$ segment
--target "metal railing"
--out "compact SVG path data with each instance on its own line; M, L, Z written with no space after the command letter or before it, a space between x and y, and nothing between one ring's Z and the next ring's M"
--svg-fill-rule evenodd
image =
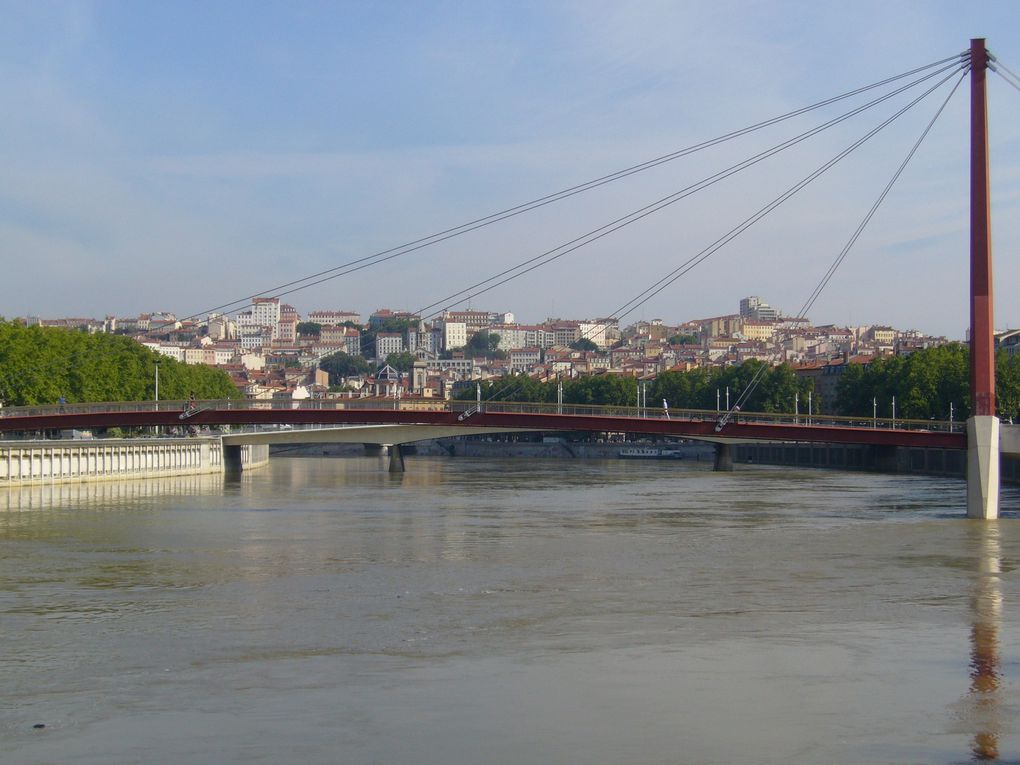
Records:
M448 412L460 414L462 420L477 414L517 414L554 415L566 420L572 417L587 417L719 422L737 424L791 425L809 427L866 428L940 432L965 432L965 422L951 421L848 417L830 415L750 412L730 412L711 410L646 408L619 406L519 402L484 402L480 405L473 400L453 401L421 399L363 398L359 399L319 399L300 401L278 400L204 400L197 402L196 415L205 410L230 411L353 411L370 410ZM0 418L131 412L174 412L185 415L189 410L189 401L144 401L140 402L110 402L0 408Z

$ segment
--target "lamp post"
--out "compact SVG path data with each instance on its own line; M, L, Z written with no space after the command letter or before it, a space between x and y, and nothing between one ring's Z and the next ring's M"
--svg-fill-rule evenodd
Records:
M159 391L159 370L160 360L157 358L155 361L155 380L154 397L154 401L158 403L156 408L158 411Z

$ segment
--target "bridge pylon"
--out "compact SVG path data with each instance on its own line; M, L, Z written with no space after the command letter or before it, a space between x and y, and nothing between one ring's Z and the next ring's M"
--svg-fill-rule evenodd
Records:
M967 517L979 519L994 519L998 517L999 503L999 421L996 416L995 385L994 327L990 225L986 76L988 57L984 38L971 39L970 56L971 74L970 283L970 384L973 416L967 422L968 450L967 473Z

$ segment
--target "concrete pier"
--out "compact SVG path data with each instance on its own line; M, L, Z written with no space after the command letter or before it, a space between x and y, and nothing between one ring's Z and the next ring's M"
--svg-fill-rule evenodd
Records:
M1000 424L997 416L972 416L967 422L968 447L967 456L967 518L991 520L998 518L999 507L1000 467Z
M715 451L714 470L721 472L731 472L734 470L732 446L727 443L717 443L715 446Z
M394 444L389 447L389 473L401 473L405 472L404 456L401 444Z

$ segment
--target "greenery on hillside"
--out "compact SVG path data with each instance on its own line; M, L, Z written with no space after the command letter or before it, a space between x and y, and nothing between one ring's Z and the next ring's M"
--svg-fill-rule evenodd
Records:
M341 379L366 373L370 371L370 364L361 356L353 356L342 351L323 357L319 364L319 368L327 372L329 376L329 382L331 386L340 384Z
M408 329L417 329L420 322L415 319L392 317L387 317L377 324L362 331L361 336L361 354L366 358L376 358L376 336L379 332L400 334L406 339Z
M682 333L671 336L667 340L667 342L672 345L680 344L695 345L700 344L700 339L697 335L688 333Z
M491 332L486 329L475 333L469 340L467 344L464 348L465 355L474 358L504 359L507 357L507 353L498 349L499 344L501 339L499 334Z
M413 365L417 358L413 353L406 351L389 354L385 360L385 364L390 366L394 369L399 372L405 373L411 370Z
M598 347L595 342L587 338L580 338L569 346L571 349L581 351L597 351Z
M152 400L154 396L155 366L159 362L159 399L184 400L193 392L200 399L234 398L241 395L225 372L203 365L187 365L159 355L129 338L108 334L89 334L62 329L25 326L19 323L0 320L0 401L7 406L56 404L63 396L67 403Z

